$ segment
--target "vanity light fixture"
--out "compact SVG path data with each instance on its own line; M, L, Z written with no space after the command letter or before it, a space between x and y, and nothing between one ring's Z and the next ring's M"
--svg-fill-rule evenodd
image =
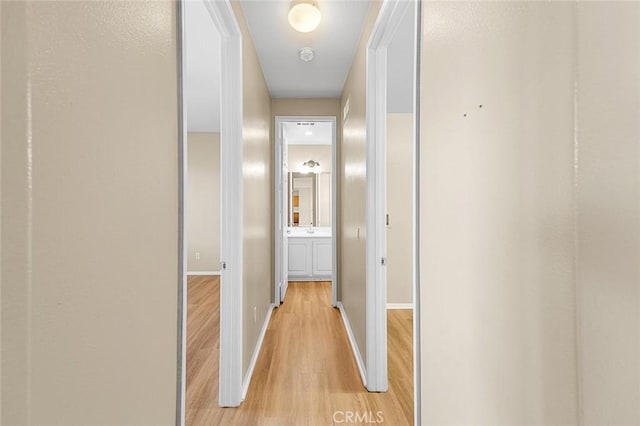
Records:
M303 166L305 169L304 173L314 172L314 168L317 167L319 168L320 164L320 163L313 160L310 160L303 163Z
M312 0L294 0L291 4L290 10L288 14L288 21L293 28L299 32L305 33L313 31L319 26L321 19L321 14L316 2Z

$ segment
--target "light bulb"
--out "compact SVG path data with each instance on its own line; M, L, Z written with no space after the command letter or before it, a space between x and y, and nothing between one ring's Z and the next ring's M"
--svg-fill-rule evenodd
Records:
M293 5L289 11L288 18L290 25L297 31L305 33L313 31L319 26L321 19L321 14L315 2L300 2Z

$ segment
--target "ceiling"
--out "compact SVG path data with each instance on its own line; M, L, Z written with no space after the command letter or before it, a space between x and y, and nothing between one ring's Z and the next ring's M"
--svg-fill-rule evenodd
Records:
M322 20L319 28L309 34L299 33L288 24L287 17L290 0L242 0L242 7L272 98L288 97L301 98L328 97L340 97L345 83L370 5L370 1L356 0L319 0L319 7L322 13ZM219 132L220 124L219 78L220 72L220 40L209 14L202 0L186 0L185 5L185 94L187 114L187 130L191 132ZM414 42L413 37L414 13L411 7L394 37L388 51L389 74L388 91L388 112L411 112L413 108L413 60ZM317 57L312 61L305 63L298 59L298 49L308 46L314 48ZM309 137L297 139L303 142Z
M345 83L370 5L370 1L350 0L319 0L318 4L322 15L322 21L317 29L309 33L299 33L289 25L287 18L291 0L242 0L242 6L251 35L272 97L277 98L291 97L295 98L340 97ZM304 47L312 47L316 54L315 60L304 62L298 58L298 51Z
M333 140L332 129L332 122L283 122L283 135L286 145L331 145Z
M184 93L186 101L187 130L191 132L219 132L220 124L219 80L220 70L220 40L209 13L202 0L187 0L185 4L185 55L186 67L184 79Z

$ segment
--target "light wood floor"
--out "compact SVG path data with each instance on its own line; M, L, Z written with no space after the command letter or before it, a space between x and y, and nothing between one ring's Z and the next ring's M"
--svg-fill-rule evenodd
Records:
M239 425L243 426L332 425L344 420L343 411L353 411L375 422L377 411L381 412L385 424L396 426L411 425L413 416L412 355L412 312L408 310L388 310L389 391L385 393L369 393L362 385L339 312L330 306L331 284L324 282L290 283L285 303L274 310L246 399L239 408L219 408L218 400L219 278L215 277L189 277L188 286L187 365L187 426Z

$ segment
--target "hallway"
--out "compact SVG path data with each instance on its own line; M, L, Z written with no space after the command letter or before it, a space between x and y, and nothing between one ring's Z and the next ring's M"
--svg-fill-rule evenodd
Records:
M274 310L246 399L239 408L218 408L218 400L219 277L189 277L187 355L187 425L326 425L343 422L350 412L374 421L379 411L385 423L399 426L412 424L412 345L411 310L390 310L388 316L389 352L389 391L385 393L369 393L363 388L338 309L331 308L331 287L329 282L290 283L285 303Z

